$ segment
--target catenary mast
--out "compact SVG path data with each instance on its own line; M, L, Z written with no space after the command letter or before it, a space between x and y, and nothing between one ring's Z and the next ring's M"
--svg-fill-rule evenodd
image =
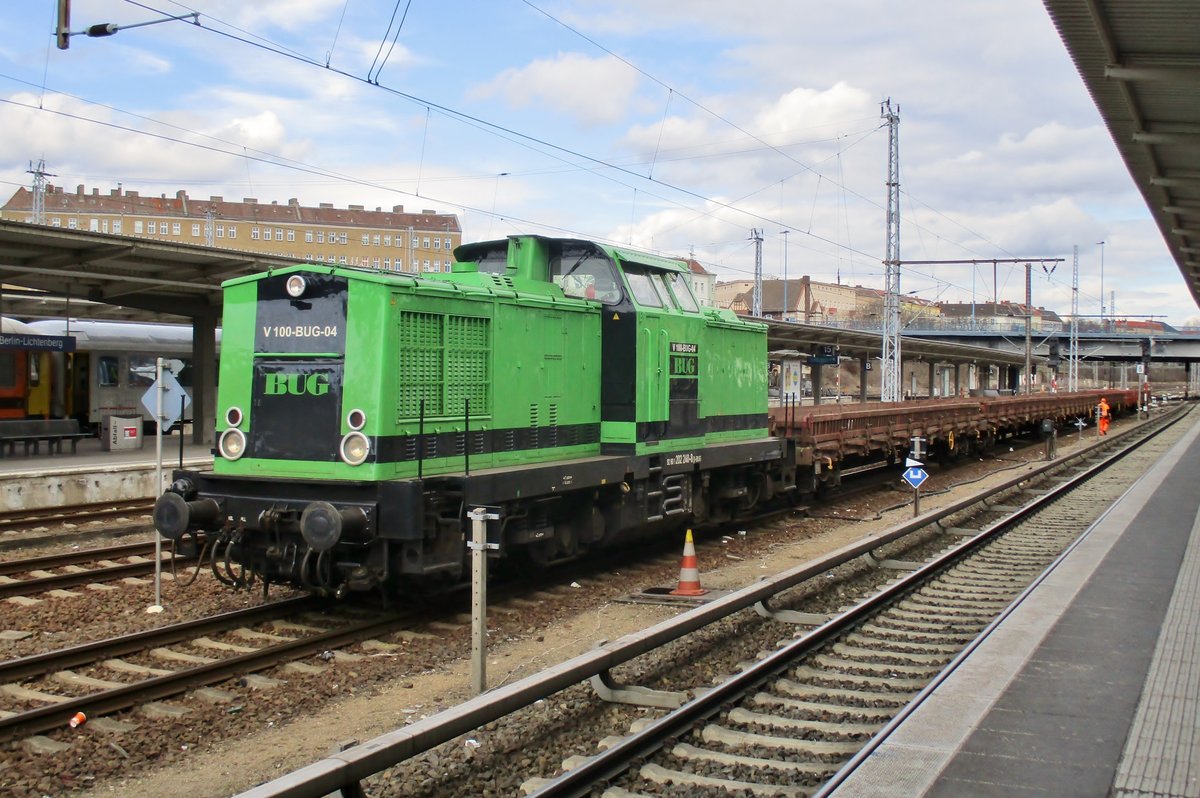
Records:
M900 402L901 395L900 280L899 156L898 145L899 105L893 110L890 98L881 104L881 117L886 120L889 132L886 224L887 246L885 260L885 290L883 312L882 339L881 402Z

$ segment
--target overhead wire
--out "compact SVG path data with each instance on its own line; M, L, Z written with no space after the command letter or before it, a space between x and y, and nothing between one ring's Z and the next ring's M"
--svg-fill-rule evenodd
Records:
M581 159L593 165L589 168L576 163L569 165L611 180L613 176L602 174L602 170L611 170L639 180L645 180L684 195L755 220L795 229L803 234L841 250L873 259L877 256L785 223L664 181L641 175L610 160L596 157L425 99L413 94L386 86L378 82L379 71L374 69L379 61L386 32L366 79L330 66L266 38L221 20L217 20L221 25L245 35L240 36L212 27L197 25L208 32L311 65L326 68L349 79L366 83L396 96L440 113L523 146L538 145L530 148L547 156L561 159L565 156ZM793 156L654 76L631 61L623 57L527 0L521 0L529 7L630 67L647 78L769 149L818 176L819 181L830 179ZM882 207L877 202L841 184L843 190L876 207ZM136 0L125 0L130 4L168 17L167 13ZM401 22L401 27L412 3L408 0ZM177 0L166 0L176 6L189 7ZM399 7L398 0L391 16L393 22ZM537 148L544 147L562 155L546 152ZM393 40L393 46L400 32L397 26ZM677 202L664 197L657 197L665 201ZM393 28L389 21L388 33Z

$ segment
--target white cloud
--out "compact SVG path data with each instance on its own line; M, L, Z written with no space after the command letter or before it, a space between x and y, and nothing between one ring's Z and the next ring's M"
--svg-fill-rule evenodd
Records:
M567 114L585 125L613 123L624 117L638 84L638 76L614 56L592 58L576 53L560 52L552 58L536 60L522 67L506 69L489 82L474 88L468 94L468 99L483 99L499 96L511 107L521 109L543 104L549 110Z

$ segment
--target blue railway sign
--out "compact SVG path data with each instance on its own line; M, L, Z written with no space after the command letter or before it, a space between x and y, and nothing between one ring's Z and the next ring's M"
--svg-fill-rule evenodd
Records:
M928 477L928 473L923 468L915 467L910 467L903 473L902 478L914 489L918 489Z

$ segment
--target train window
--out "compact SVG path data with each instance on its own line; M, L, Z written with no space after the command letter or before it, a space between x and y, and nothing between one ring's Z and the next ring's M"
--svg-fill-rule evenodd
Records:
M562 289L566 296L597 300L605 304L614 304L620 301L621 295L611 261L606 257L589 247L564 246L561 251L551 256L549 267L550 279Z
M28 379L30 387L38 387L40 384L40 356L36 353L30 353L28 365Z
M156 372L156 358L144 355L128 355L128 386L133 387L149 387L154 383Z
M684 310L692 312L699 312L699 306L691 292L686 279L681 274L675 273L667 273L666 279L678 306Z
M117 387L119 380L119 373L118 358L110 356L102 356L97 359L97 382L100 387Z
M651 277L652 272L645 267L638 264L626 263L624 269L627 280L637 304L646 307L663 307L663 301Z
M16 387L17 369L16 363L17 357L15 353L9 352L0 352L0 388L11 388Z

